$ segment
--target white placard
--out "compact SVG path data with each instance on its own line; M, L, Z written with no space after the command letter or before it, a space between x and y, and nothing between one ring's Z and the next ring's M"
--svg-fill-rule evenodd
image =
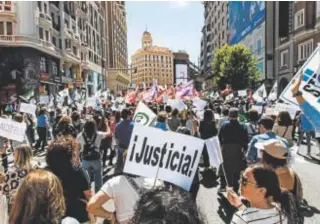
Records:
M185 109L187 109L187 107L183 102L182 100L178 99L168 99L167 105L169 105L173 108L171 109L179 109L177 110L181 111Z
M223 159L220 147L219 138L216 136L209 139L205 140L205 142L207 149L209 157L209 159L211 166L215 167L219 167L219 166L223 161Z
M203 99L196 98L194 99L193 100L193 106L194 106L200 110L203 110L207 104L207 101L201 100Z
M112 109L115 111L120 111L124 109L126 105L125 100L125 98L123 97L117 97L113 103L113 105Z
M25 137L26 125L26 123L21 123L8 119L6 119L0 118L0 136L7 138L11 140L15 140L22 143Z
M303 70L303 74L302 81L300 86L300 90L303 94L304 99L319 111L320 111L320 86L317 81L320 68L320 50L318 46L301 68L293 78L297 80L301 70ZM292 79L288 85L287 85L285 89L281 94L279 98L284 101L290 104L294 105L299 106L291 91L292 85Z
M320 138L320 130L316 130L315 132L315 136L316 138Z
M202 152L204 141L198 138L173 132L167 132L151 127L143 126L135 123L125 163L124 172L151 178L156 178L175 184L188 191L189 190L198 167L198 165Z
M281 103L276 103L275 105L275 109L277 112L286 111L289 113L291 118L294 119L297 111L300 110L299 107L295 106L296 105L292 105Z
M47 95L40 95L39 99L39 103L42 104L48 104L49 102L49 96Z
M227 97L226 95L226 101L227 101L231 100L234 96L232 92L231 95L230 93Z
M89 97L91 98L87 98L86 102L86 106L88 106L95 107L96 105L96 98L94 97Z
M241 97L247 96L247 90L239 90L238 92L238 96Z
M275 108L266 107L264 113L266 115L277 115L277 110L276 112Z
M278 90L277 85L277 81L276 81L272 88L272 90L271 90L267 99L272 101L276 101L277 99L277 94Z
M30 114L34 116L35 116L36 107L38 106L32 104L20 103L20 107L19 111L22 112Z
M141 102L140 101L135 112L133 120L135 124L146 125L146 126L150 126L156 118L157 116L156 114L143 103Z
M268 97L267 96L267 92L266 89L265 84L262 84L256 91L252 96L253 99L258 102L263 102L264 98Z
M251 109L253 109L257 110L259 114L262 114L263 108L263 106L257 105L252 105Z

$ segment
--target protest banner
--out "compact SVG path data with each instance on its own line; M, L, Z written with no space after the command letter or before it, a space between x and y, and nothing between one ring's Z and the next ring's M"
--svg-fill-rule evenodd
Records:
M276 81L272 88L271 92L269 94L267 99L272 101L276 101L277 99L277 94L278 90L277 86L277 82Z
M183 102L182 100L178 99L168 99L167 105L171 106L173 110L174 109L179 109L177 110L181 111L185 109L187 109L187 107Z
M192 100L193 106L194 106L200 110L204 110L205 106L207 105L207 101L201 100L203 99L196 98Z
M255 92L252 96L253 99L258 102L263 102L264 98L265 98L267 97L267 93L266 89L265 84L262 84Z
M156 119L157 115L143 103L140 101L135 112L133 119L134 123L137 124L148 126L150 126L153 122Z
M19 111L25 113L31 114L31 115L35 116L36 106L37 105L22 103L20 103L20 106Z
M257 110L259 114L262 114L263 110L263 106L257 105L252 105L251 109Z
M204 144L204 140L190 136L172 132L167 132L151 127L143 126L135 123L124 168L124 173L128 173L146 177L160 179L179 186L187 191L189 190L198 167L198 165L202 152Z
M228 101L232 99L233 97L234 99L234 96L232 92L231 95L230 93L227 97L226 95L226 101Z
M287 111L290 115L291 119L294 119L296 115L296 112L301 109L300 108L295 106L296 105L291 105L277 102L275 105L275 111L279 112L283 111Z
M8 119L0 118L0 136L7 138L11 140L15 140L22 143L25 137L26 125L26 123L21 123Z
M39 103L42 104L48 104L49 102L49 96L47 95L40 95L39 98Z
M209 157L209 159L211 166L215 167L219 167L222 162L223 164L223 160L221 152L219 138L216 136L209 139L205 140L205 142L207 149Z
M120 111L124 109L126 105L125 100L125 98L123 97L118 97L114 100L112 109L115 111Z
M247 90L240 90L239 89L238 94L239 97L243 97L247 96Z
M319 78L320 60L320 50L319 45L299 70L294 77L294 79L297 79L301 71L303 72L302 81L300 86L300 90L302 93L305 100L319 111L320 111L320 86L317 81L317 78ZM278 98L290 104L294 105L299 106L291 91L292 85L292 79Z

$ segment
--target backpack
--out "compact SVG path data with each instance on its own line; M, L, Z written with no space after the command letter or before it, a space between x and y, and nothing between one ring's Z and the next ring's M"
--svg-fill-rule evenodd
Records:
M82 155L83 159L88 161L92 160L96 160L100 159L100 149L95 146L95 142L97 137L97 135L96 133L91 141L88 141L87 137L86 136L84 132L82 135L84 139L85 143Z

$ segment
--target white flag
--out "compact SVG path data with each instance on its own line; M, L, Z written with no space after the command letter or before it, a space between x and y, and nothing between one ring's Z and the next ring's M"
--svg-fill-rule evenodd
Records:
M275 101L277 100L277 83L276 81L272 88L271 92L269 93L268 100Z
M156 119L157 115L143 103L140 101L135 112L133 120L135 124L136 123L147 126L150 126L153 122Z
M228 101L232 99L233 97L234 99L234 96L232 92L231 95L230 93L227 97L226 95L226 101Z
M200 110L204 110L205 106L207 105L207 101L201 100L203 99L196 98L192 100L193 104L193 106L194 106Z
M205 140L205 142L207 149L211 166L215 167L219 167L220 164L223 163L223 158L221 152L219 138L216 136L209 139Z
M267 94L265 84L262 84L255 92L252 96L255 101L259 102L263 102L263 99L267 97Z

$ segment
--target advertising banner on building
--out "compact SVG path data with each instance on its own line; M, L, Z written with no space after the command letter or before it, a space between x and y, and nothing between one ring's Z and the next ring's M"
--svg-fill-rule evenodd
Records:
M265 13L265 1L229 1L229 18L228 23L229 31L228 29L229 37L229 44L235 44L242 40L242 39L256 27L264 21Z
M125 163L124 172L141 176L160 179L174 184L188 191L190 189L195 173L196 173L204 144L204 140L182 134L171 132L167 132L151 127L143 126L135 123Z
M186 83L188 79L188 68L186 64L176 64L175 66L176 70L176 74L175 76L176 82L177 84L182 83Z

